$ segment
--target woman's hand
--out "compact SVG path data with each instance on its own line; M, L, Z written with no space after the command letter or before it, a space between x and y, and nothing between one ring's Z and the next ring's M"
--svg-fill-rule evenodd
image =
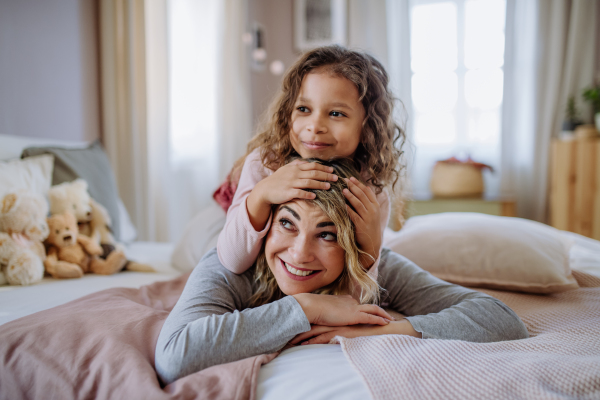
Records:
M365 268L370 268L379 255L382 241L380 206L375 193L368 187L353 177L346 180L349 188L342 191L352 207L347 206L348 211L356 229L356 237L359 248L372 257L361 257L361 262Z
M311 163L301 160L296 160L280 168L271 175L257 183L251 192L247 200L247 208L251 223L257 231L263 230L270 214L271 205L285 203L293 199L314 199L316 195L303 189L329 189L330 185L327 181L337 181L338 177L333 173L333 168L317 163Z
M421 338L422 334L414 330L414 329L408 320L404 319L399 321L394 321L385 326L371 325L341 326L327 326L313 325L310 331L298 335L289 343L295 345L299 343L303 345L314 344L327 344L336 336L340 336L348 338L352 338L364 336L370 336L390 334L401 334Z
M309 322L316 325L335 326L341 326L361 324L382 325L386 325L394 319L385 311L377 305L362 305L349 295L323 295L308 293L300 293L293 296L301 306Z

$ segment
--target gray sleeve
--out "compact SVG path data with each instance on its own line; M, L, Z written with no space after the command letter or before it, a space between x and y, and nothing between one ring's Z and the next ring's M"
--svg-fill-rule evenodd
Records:
M381 297L385 306L386 301L389 307L405 315L416 331L421 332L424 339L454 339L475 342L490 342L528 338L527 329L518 316L507 306L499 300L485 294L440 280L417 266L408 259L385 248L382 252L380 268L380 284L385 290Z
M163 383L167 384L179 378L212 366L239 360L256 355L278 351L297 334L308 331L311 327L301 307L293 297L287 296L280 300L255 308L247 308L247 303L252 293L252 270L238 276L222 266L218 259L216 250L212 249L200 262L191 274L179 300L169 315L160 333L155 353L155 365L157 373Z

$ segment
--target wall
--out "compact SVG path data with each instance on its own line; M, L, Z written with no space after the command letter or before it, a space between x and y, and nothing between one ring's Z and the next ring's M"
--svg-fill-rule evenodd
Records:
M88 141L98 138L100 130L96 30L96 1L88 0L0 0L0 133L13 135L81 141Z
M262 71L252 71L251 79L254 123L257 123L280 87L282 77L271 74L268 69L268 65L275 60L279 60L283 62L287 70L301 54L293 47L293 0L249 0L249 25L256 21L265 28L265 39L264 43L267 52L266 69ZM387 67L387 46L386 33L385 0L348 0L348 47L365 50L379 59Z

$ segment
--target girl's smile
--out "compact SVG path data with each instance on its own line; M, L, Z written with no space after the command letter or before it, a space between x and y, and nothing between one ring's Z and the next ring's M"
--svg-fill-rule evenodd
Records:
M308 74L304 77L292 116L292 127L290 133L291 145L302 158L310 158L329 159L339 157L352 157L359 145L365 113L364 107L360 101L358 90L354 84L346 78L335 76L326 71L318 71Z

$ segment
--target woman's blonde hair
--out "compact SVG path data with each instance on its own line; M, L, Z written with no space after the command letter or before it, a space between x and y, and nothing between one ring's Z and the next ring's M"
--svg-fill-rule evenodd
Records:
M340 46L326 46L307 52L289 69L284 77L280 92L271 105L265 115L265 119L259 132L250 142L247 149L247 155L259 147L262 164L268 169L275 170L282 166L290 156L297 155L292 147L289 135L291 128L291 117L304 77L308 74L317 70L348 79L357 87L360 100L364 108L365 113L359 145L355 153L354 158L358 172L375 190L377 194L390 183L393 187L398 179L401 167L400 160L402 153L401 149L406 139L405 131L394 121L394 98L389 87L389 78L382 64L373 57L365 53L350 50ZM234 172L242 167L245 157L237 161Z
M355 237L355 228L347 211L345 198L342 192L347 186L343 178L360 178L352 160L346 159L340 159L325 161L314 159L307 159L306 161L320 163L334 168L334 173L340 178L335 182L331 182L330 190L307 190L316 194L316 198L312 200L304 200L319 207L331 220L337 229L337 242L345 253L345 266L340 276L332 283L313 292L320 294L349 294L354 290L360 291L359 299L362 304L369 303L377 303L379 296L379 287L376 281L369 276L360 261L360 256L366 253L358 248ZM256 307L279 299L284 296L280 289L272 272L267 263L265 252L265 242L255 263L253 295L250 300L251 307ZM277 211L280 205L276 205L273 210L274 215Z

